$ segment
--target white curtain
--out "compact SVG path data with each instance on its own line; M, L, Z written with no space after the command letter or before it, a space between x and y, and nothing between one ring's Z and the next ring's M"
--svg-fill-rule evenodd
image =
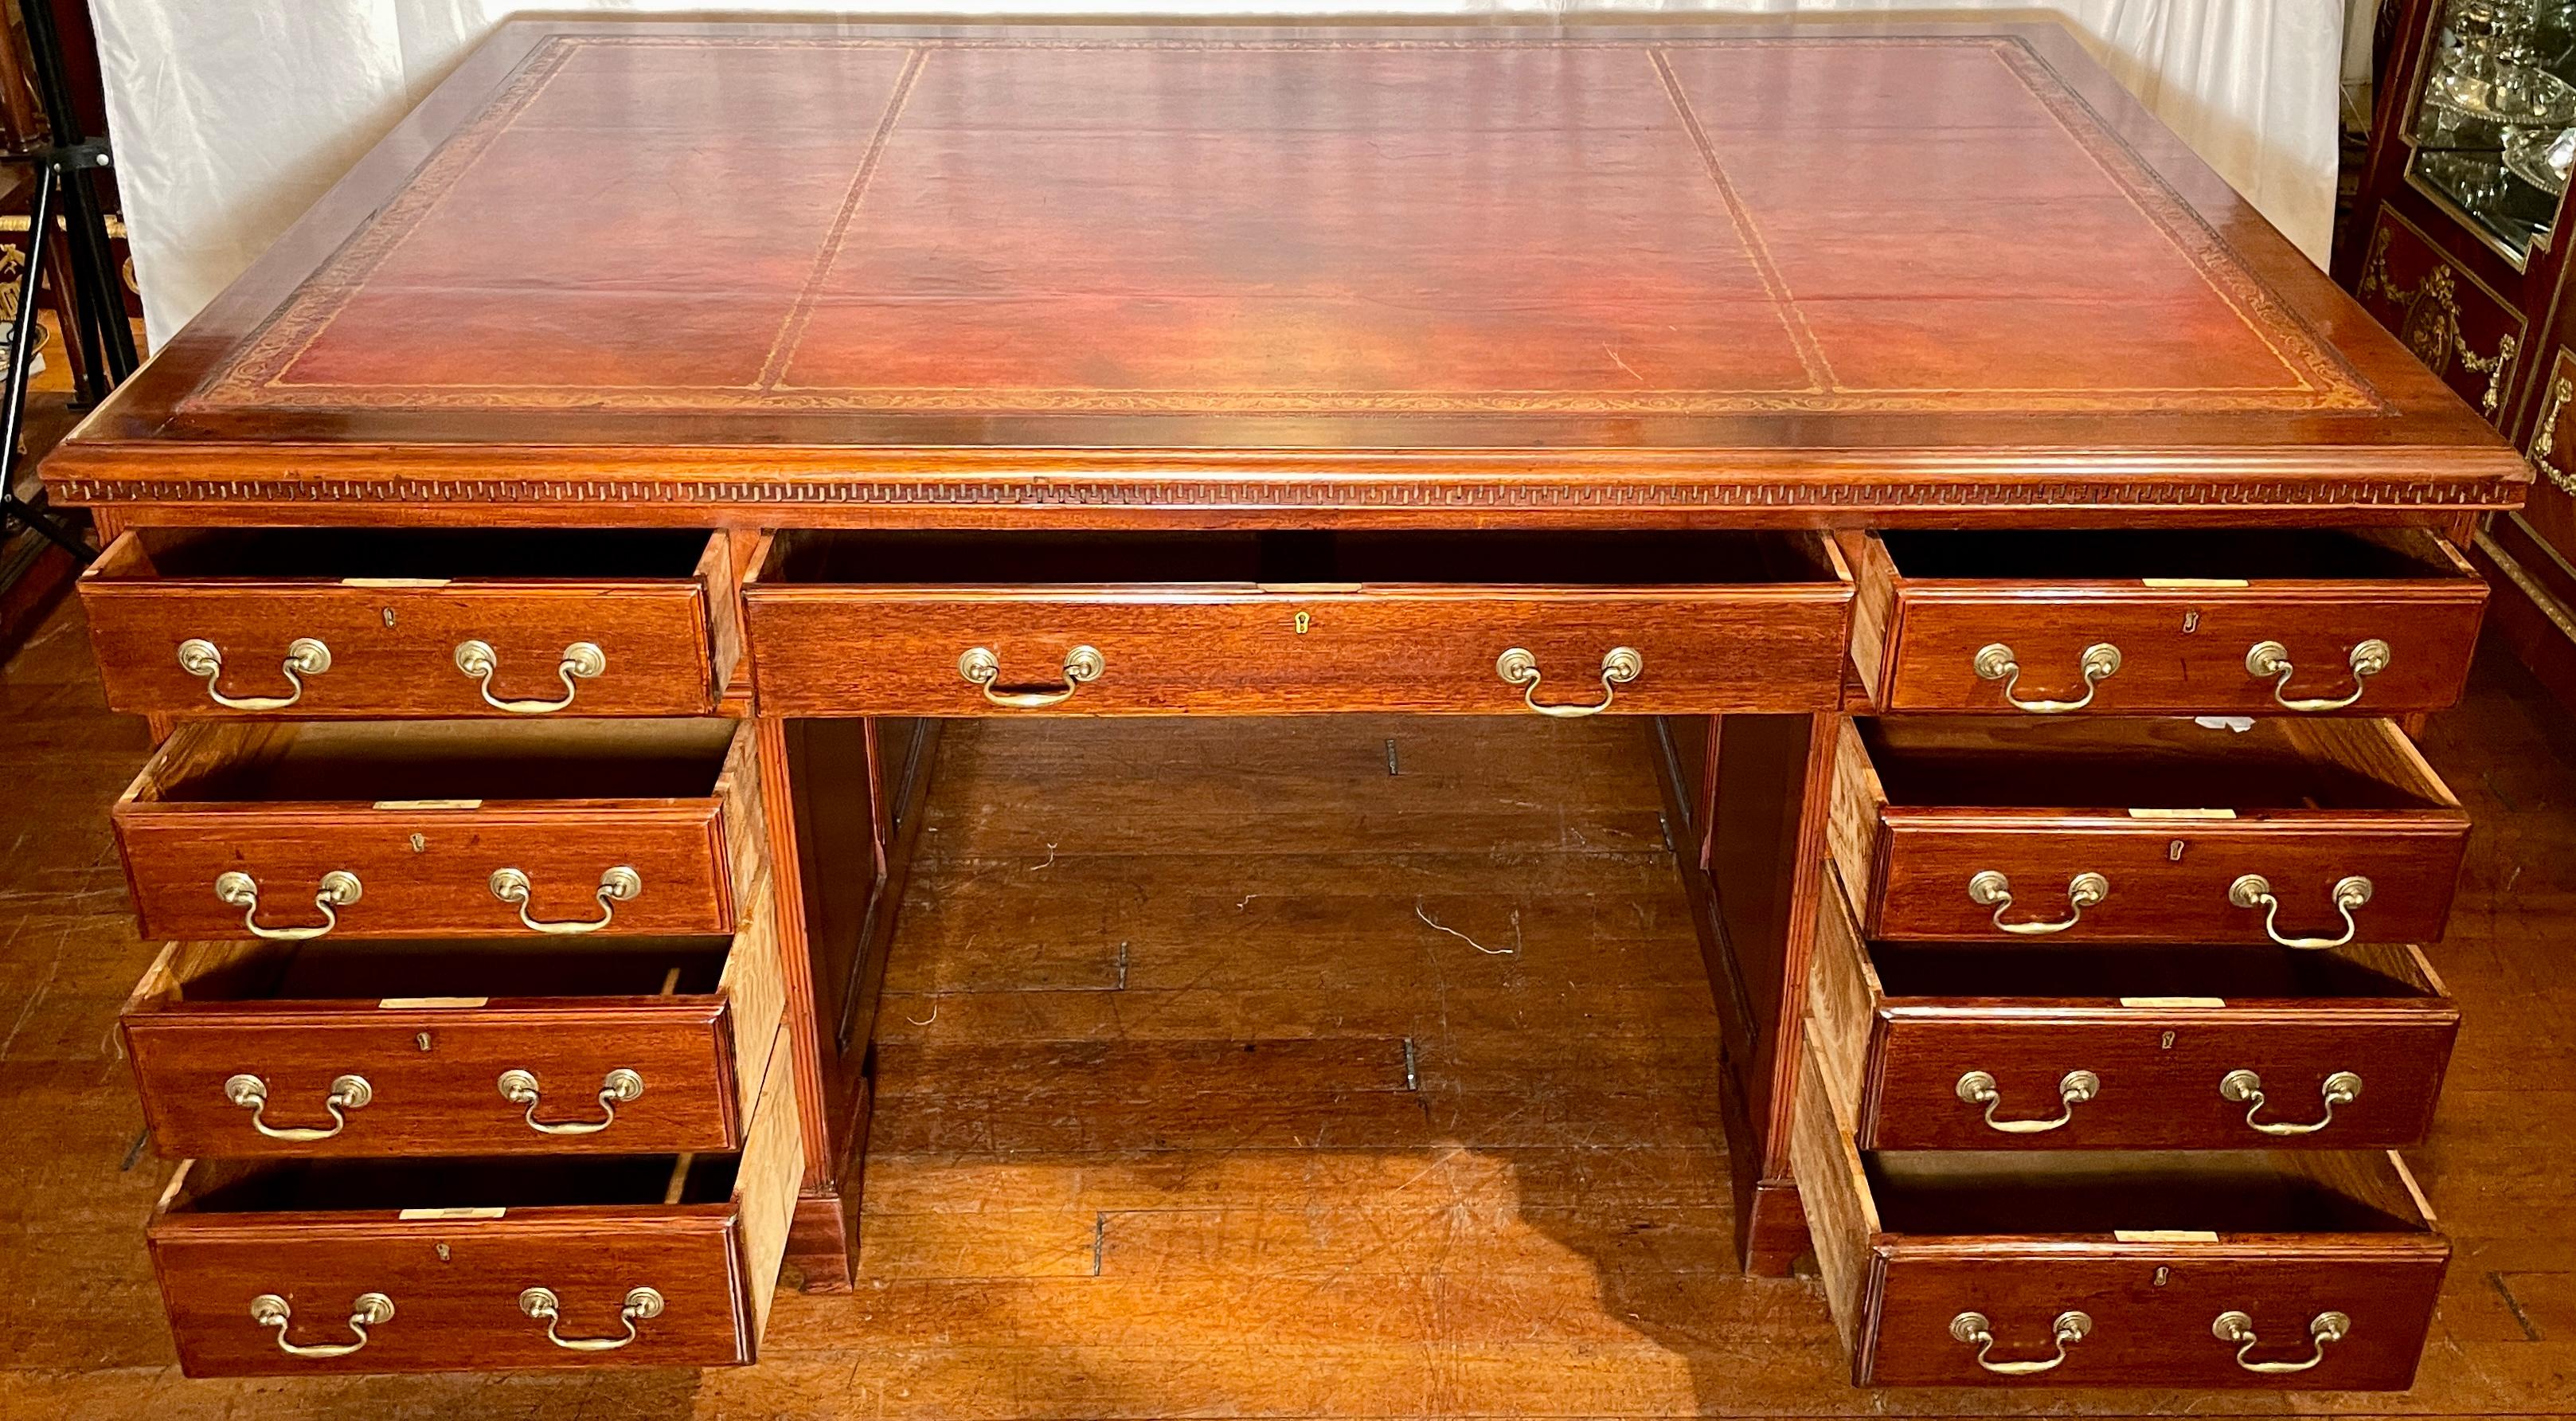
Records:
M792 0L105 0L91 0L102 51L116 159L149 330L157 344L219 291L501 20L524 8L548 13L924 13L918 0L799 5ZM1938 0L1695 0L1691 3L1534 4L1521 0L1253 0L1236 6L1202 0L1121 0L1110 6L1073 0L965 0L954 13L1342 13L1468 14L1599 9L1774 13L1866 11L1924 15L2056 12L2065 17L2126 85L2320 265L2328 255L2337 161L2337 95L2344 40L2344 0Z

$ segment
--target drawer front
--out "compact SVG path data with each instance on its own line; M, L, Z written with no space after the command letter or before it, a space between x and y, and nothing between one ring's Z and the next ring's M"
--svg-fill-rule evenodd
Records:
M83 581L81 591L110 707L121 711L183 715L265 714L298 717L480 716L513 714L664 715L704 713L715 705L706 593L698 582L366 587L286 581ZM489 647L489 675L460 668L458 651L471 641ZM288 660L305 640L327 649L290 673ZM595 648L595 665L577 651ZM220 669L203 658L211 646Z
M1832 586L1638 594L1292 592L1091 596L898 594L812 585L767 587L755 582L745 593L756 692L763 715L881 715L1279 713L1371 710L1505 714L1530 711L1668 714L1825 710L1839 706L1849 588ZM994 694L1018 700L999 706L961 672L961 658L981 647L995 660ZM1098 673L1076 685L1066 669L1077 646L1097 653ZM1528 653L1519 681L1506 680L1497 666L1513 648Z
M600 999L577 1004L499 999L477 1007L380 1008L373 1002L219 1004L131 1014L122 1022L125 1047L157 1149L166 1157L375 1156L723 1151L741 1148L733 1022L722 998ZM368 1083L365 1104L335 1113L329 1105L336 1083L350 1075ZM239 1074L258 1079L266 1096L257 1118L227 1090ZM503 1074L516 1071L534 1078L533 1112L498 1089ZM636 1098L608 1101L615 1072L632 1073ZM597 1134L546 1133L527 1123L559 1126L607 1123ZM285 1139L261 1132L260 1123L279 1131L330 1131L326 1139Z
M2394 211L2384 206L2377 216L2362 275L2354 291L2361 304L2443 380L2491 422L2500 422L2526 339L2526 323L2515 305L2443 254L2432 240Z
M1860 1106L1860 1146L1872 1149L2237 1149L2282 1146L2388 1148L2415 1144L2428 1130L2459 1019L2447 1003L2249 1003L2219 1008L2130 1008L2035 1001L2008 1006L1962 1001L1956 1004L1908 1003L1883 1007L1875 1023ZM1960 1081L1974 1071L1990 1080L1994 1105L1962 1097ZM2091 1074L2093 1091L2078 1103L2064 1102L2063 1082L2077 1071ZM2055 1128L2009 1131L1987 1121L1988 1110L2005 1125L2063 1119Z
M763 883L745 929L732 942L716 992L656 997L391 998L379 1000L189 1000L179 982L185 955L246 950L221 944L174 944L166 949L120 1019L122 1038L156 1148L166 1157L218 1158L684 1152L740 1150L785 1007L774 908ZM351 1076L364 1083L362 1104L336 1093ZM240 1076L257 1081L255 1097L236 1090Z
M2005 926L2067 925L2046 935L2067 943L2132 941L2329 943L2335 941L2432 942L2443 933L2465 847L2467 820L2454 813L2280 814L2262 819L2173 821L2071 816L2039 811L1933 811L1898 808L1884 810L1866 929L1877 938L1966 941L1997 938L1998 907L1970 893L1982 874L2001 874L2012 901L2000 909ZM2107 891L2078 908L2075 879L2097 874ZM2238 885L2250 875L2264 881L2268 899ZM2344 886L2366 880L2366 901Z
M248 1222L226 1217L159 1221L148 1237L184 1374L199 1377L631 1366L721 1367L751 1360L745 1301L736 1265L738 1223L731 1206L719 1205L514 1210L500 1218L403 1220L392 1213L301 1214ZM588 1352L559 1347L518 1302L525 1289L542 1286L558 1296L559 1334L572 1339L619 1337L622 1301L638 1285L662 1295L661 1315L637 1321L635 1342L612 1351ZM293 1355L280 1348L278 1329L253 1318L254 1299L281 1298L289 1308L284 1339L301 1348L344 1346L358 1339L349 1321L356 1300L371 1293L391 1300L392 1316L366 1328L363 1346L342 1356Z
M601 1367L706 1367L752 1362L765 1326L802 1172L793 1072L773 1046L773 1060L727 1201L701 1203L568 1205L398 1212L386 1209L225 1213L174 1210L168 1196L146 1232L184 1373L193 1377ZM658 1309L632 1320L632 1341L596 1350L557 1342L615 1342L626 1333L625 1307L639 1287L658 1294ZM365 1325L363 1343L349 1320L370 1293L390 1303L390 1315ZM531 1309L528 1289L552 1293L552 1318ZM274 1304L253 1315L262 1298L285 1304L282 1332ZM185 1188L190 1165L171 1188L174 1196Z
M2102 1385L2319 1390L2401 1390L2411 1385L2438 1295L2448 1249L2437 1236L2328 1235L2297 1239L2255 1236L2176 1244L2091 1243L2075 1248L2013 1243L1881 1245L1872 1258L1867 1322L1854 1376L1859 1385L2011 1385L2058 1388ZM2090 1318L2090 1331L2063 1349L2064 1362L2042 1373L1998 1373L1978 1364L1978 1346L1952 1335L1953 1320L1971 1311L1988 1319L1992 1362L2037 1361L2053 1356L2052 1321L2072 1309ZM2214 1324L2229 1312L2243 1314L2255 1340L2245 1359L2258 1364L2317 1362L2297 1372L2252 1371L2238 1361L2241 1342L2220 1339ZM2349 1319L2347 1334L2321 1346L2310 1334L2313 1321L2332 1312Z
M716 800L580 806L486 803L474 808L120 803L112 815L144 937L210 938L323 927L337 937L719 934L736 926L727 847L729 826ZM326 875L354 875L357 895L324 909Z
M1852 1112L1812 1045L1805 1051L1790 1153L1826 1292L1858 1385L2152 1386L2157 1388L2402 1389L2412 1382L2450 1252L2394 1156L2370 1184L2384 1191L2391 1176L2411 1199L2411 1214L2361 1232L2235 1233L1912 1234L1882 1214L1872 1171L1855 1144ZM2371 1161L2350 1155L2319 1155L2325 1177L2364 1176ZM2143 1213L2163 1201L2163 1183L2136 1202ZM2105 1180L2117 1198L2118 1170L2142 1167L2121 1162ZM2071 1332L2059 1319L2082 1314Z
M2014 702L2063 704L2087 697L2086 714L2280 714L2286 711L2384 714L2445 708L2461 696L2488 592L2466 568L2457 584L2318 584L2180 591L2108 586L1986 584L1970 589L1914 584L1898 590L1882 705L1889 710L2028 713ZM2117 648L2118 668L2088 687L2084 668L2096 646ZM2001 646L2015 671L1996 677L1988 648ZM2267 644L2282 648L2277 658L2248 658Z

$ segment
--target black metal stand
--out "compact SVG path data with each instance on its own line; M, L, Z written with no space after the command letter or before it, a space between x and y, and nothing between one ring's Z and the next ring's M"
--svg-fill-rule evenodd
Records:
M0 538L11 521L24 524L86 563L95 555L86 542L45 508L17 495L17 477L38 318L37 299L46 246L60 208L72 287L64 302L67 344L77 340L94 358L79 363L79 404L93 406L133 372L139 363L95 185L94 171L111 165L107 143L84 136L74 106L55 21L46 0L32 0L21 7L32 62L30 71L54 141L6 159L35 167L36 174L6 373L5 407L0 407Z

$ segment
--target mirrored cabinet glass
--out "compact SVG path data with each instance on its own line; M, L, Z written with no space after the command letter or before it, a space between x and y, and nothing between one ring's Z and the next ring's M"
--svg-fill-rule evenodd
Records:
M2568 705L2576 705L2576 536L2576 302L2566 301L2570 243L2559 240L2576 158L2576 0L2385 0L2388 43L2366 159L2351 215L2335 246L2335 274L2395 336L2527 455L2536 476L2526 507L2488 520L2474 553L2496 593L2490 624Z
M2449 0L2440 15L2412 127L2410 177L2465 218L2481 236L2519 267L2551 231L2576 158L2576 0Z

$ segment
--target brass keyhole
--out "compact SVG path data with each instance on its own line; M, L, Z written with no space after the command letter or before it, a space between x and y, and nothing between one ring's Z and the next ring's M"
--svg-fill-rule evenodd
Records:
M2167 1285L2170 1277L2170 1266L2158 1266L2153 1278L2153 1286L2161 1288Z
M2167 1030L2162 1033L2160 1044L2160 1049L2169 1050L2173 1047L2177 1034L2171 1030Z
M410 848L415 854L426 853L426 840L424 835L419 833L409 834L408 843Z
M434 1248L437 1258L442 1262L447 1262L451 1260L451 1248L446 1242L436 1242Z
M393 607L388 606L381 609L381 617L384 627L391 628L396 625L396 612Z
M2182 629L2186 634L2195 632L2201 615L2200 610L2192 609L2185 612L2183 620Z
M430 1033L424 1031L416 1034L416 1047L423 1052L428 1052L432 1050L432 1038Z
M1294 613L1293 620L1294 633L1301 635L1305 634L1309 631L1311 624L1311 616L1309 612L1301 610Z
M2168 851L2168 858L2170 862L2179 862L2184 855L2186 844L2184 840L2176 839L2169 842Z

